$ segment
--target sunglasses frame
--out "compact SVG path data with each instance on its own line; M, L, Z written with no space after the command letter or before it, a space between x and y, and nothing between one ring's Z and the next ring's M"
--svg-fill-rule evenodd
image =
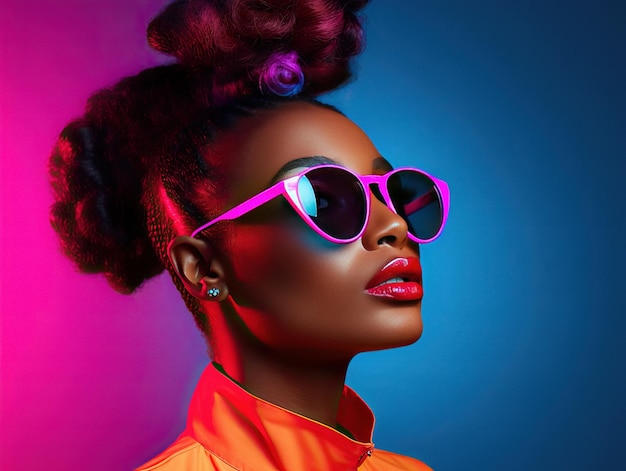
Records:
M387 182L390 177L398 172L407 171L416 172L428 178L434 183L434 187L438 194L441 206L442 218L440 227L435 235L427 239L421 239L407 231L407 235L412 241L423 244L435 240L441 233L445 225L448 216L450 201L449 188L446 182L436 178L421 170L409 167L402 167L391 171L383 175L359 175L344 167L337 165L329 165L325 164L309 167L295 175L282 180L226 211L217 217L197 228L191 234L192 238L209 227L223 220L233 220L243 215L281 195L286 199L298 214L317 234L334 243L343 244L354 242L362 236L368 224L371 206L371 195L370 186L373 184L377 185L387 207L395 213L399 214L392 202L387 187ZM320 229L306 212L300 202L298 195L298 185L300 178L316 168L335 168L346 172L355 177L360 184L365 200L366 209L363 225L356 235L348 239L338 239Z

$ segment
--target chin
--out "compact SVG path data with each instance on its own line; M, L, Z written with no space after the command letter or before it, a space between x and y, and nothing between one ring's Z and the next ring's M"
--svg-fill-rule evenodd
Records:
M422 334L423 330L423 325L421 315L421 305L417 305L417 313L414 305L400 310L396 308L385 314L385 324L376 329L379 337L387 337L381 338L383 345L380 349L400 347L410 345L418 341Z
M405 332L404 335L395 342L387 348L393 348L407 346L412 344L418 341L422 334L422 329L420 324L420 328L412 332Z
M376 332L376 338L372 340L374 344L369 350L372 351L396 348L410 345L416 342L420 339L423 330L422 325L421 318L420 318L409 324L403 323L402 325L394 326L395 328L386 330L380 329Z

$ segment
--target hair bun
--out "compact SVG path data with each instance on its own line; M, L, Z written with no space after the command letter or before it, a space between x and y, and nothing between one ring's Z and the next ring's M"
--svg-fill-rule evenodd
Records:
M201 0L176 0L152 20L148 28L148 43L158 51L174 56L178 62L192 68L201 69L213 82L213 93L229 96L258 94L259 78L271 54L296 52L305 78L302 92L311 96L341 86L351 75L348 61L362 50L364 40L362 27L357 14L368 2L367 0Z
M103 273L115 289L122 292L132 292L145 280L161 272L164 266L154 249L147 229L146 212L143 202L145 184L151 176L150 172L163 147L194 114L194 98L190 96L187 78L180 66L173 65L148 69L133 77L127 77L111 88L99 91L90 98L84 116L68 124L62 132L50 157L49 170L55 199L50 213L52 225L59 235L64 253L75 261L81 271L92 273Z
M140 190L137 185L120 185L118 181L122 172L125 180L138 179L132 165L119 165L115 171L103 151L103 136L100 130L94 129L81 119L69 124L63 131L51 156L50 165L51 182L55 193L55 202L51 210L51 223L60 236L63 252L74 260L81 271L92 273L104 273L112 286L120 292L131 292L146 278L160 272L163 268L152 249L142 226L145 216L139 204Z

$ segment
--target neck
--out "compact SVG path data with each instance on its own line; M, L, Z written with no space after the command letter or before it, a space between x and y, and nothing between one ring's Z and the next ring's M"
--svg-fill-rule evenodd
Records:
M339 405L344 385L349 359L328 361L311 361L309 356L298 355L293 352L277 351L264 346L246 332L242 333L238 319L233 322L225 320L231 316L213 316L212 323L214 338L213 352L215 361L220 364L228 375L250 393L266 401L336 429ZM216 321L223 325L214 325Z

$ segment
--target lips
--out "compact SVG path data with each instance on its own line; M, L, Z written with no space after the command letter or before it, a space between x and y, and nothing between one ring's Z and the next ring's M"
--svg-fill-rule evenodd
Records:
M420 262L417 258L412 257L410 258L395 258L388 263L378 272L373 277L368 283L366 287L366 292L371 295L401 301L414 301L421 300L423 295L423 291L421 283L422 279L422 274Z

